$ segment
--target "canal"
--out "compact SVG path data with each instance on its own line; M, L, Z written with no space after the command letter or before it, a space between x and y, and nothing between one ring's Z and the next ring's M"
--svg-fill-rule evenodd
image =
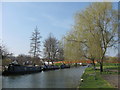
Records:
M51 71L46 71L38 73L24 75L10 76L2 76L2 88L75 88L79 85L80 79L80 78L82 75L84 71L87 66L83 66L79 67L74 67L67 69L62 69Z

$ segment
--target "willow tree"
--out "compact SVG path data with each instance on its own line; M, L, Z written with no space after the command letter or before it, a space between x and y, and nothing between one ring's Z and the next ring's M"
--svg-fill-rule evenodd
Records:
M74 59L75 55L76 56L79 58L80 56L84 57L93 61L93 64L95 59L96 60L100 63L100 71L103 72L103 62L105 57L106 51L107 53L108 48L110 48L114 46L118 40L117 35L118 22L117 15L117 11L113 9L112 4L113 3L103 2L101 3L93 3L87 8L83 11L81 12L77 12L76 16L75 17L75 24L73 30L69 32L67 36L66 34L65 49L65 57L68 57ZM76 46L78 42L79 44L79 46L77 48ZM74 53L79 51L81 52L79 53ZM95 64L94 63L94 68L95 68Z
M78 34L75 30L71 30L64 38L64 56L65 60L72 61L76 61L77 59L77 61L81 59L82 59L82 51L83 53L82 49L83 51L82 44L79 44L81 43L77 40L81 39L79 37L79 32Z
M80 12L77 13L75 19L75 23L74 28L77 32L81 32L80 36L82 36L81 42L82 41L86 41L84 42L86 49L86 56L90 56L95 59L97 59L100 64L100 71L103 72L103 63L107 49L115 45L117 40L117 27L118 23L117 16L117 11L113 9L112 4L113 3L103 2L101 3L93 3L87 8L84 11Z

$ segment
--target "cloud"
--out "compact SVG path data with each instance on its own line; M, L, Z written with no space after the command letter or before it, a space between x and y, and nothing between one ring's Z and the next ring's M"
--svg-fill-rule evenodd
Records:
M36 20L37 22L37 19L33 17L27 17L27 20L35 22Z
M42 15L41 13L41 16L48 19L53 22L53 21L57 21L56 20L53 16L43 13Z
M42 17L47 19L50 23L52 25L56 27L64 28L69 29L73 23L74 22L70 19L65 19L64 17L64 19L53 17L52 15L48 14L44 14L46 13L42 14Z

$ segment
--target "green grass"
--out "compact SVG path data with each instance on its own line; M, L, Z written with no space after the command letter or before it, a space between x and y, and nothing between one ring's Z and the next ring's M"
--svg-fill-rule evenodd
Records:
M120 63L103 63L104 66L120 66Z
M115 66L119 67L120 65L120 63L103 63L103 66ZM98 62L96 65L97 67L101 65L99 64Z
M63 64L61 63L56 63L55 65L59 66Z
M80 87L78 88L115 88L107 82L107 81L102 78L99 72L100 71L96 71L96 81L95 79L94 70L90 67L86 69L85 72L82 77L83 78L83 82L80 83ZM92 75L91 76L91 74L92 74Z
M103 66L104 69L118 69L118 66Z
M104 64L103 68L104 70L108 69L109 70L116 70L120 71L118 69L120 65L120 64L110 63L104 63L103 66ZM103 74L120 74L120 72L111 72L113 71L105 72L105 71L101 73Z
M118 70L119 67L120 69L120 63L103 63L103 68L104 70L108 69L113 70ZM102 74L120 74L120 72L110 72L112 71L107 72L103 71L105 72L102 72ZM97 62L96 67L99 67L99 63L98 64ZM97 71L99 71L98 69Z

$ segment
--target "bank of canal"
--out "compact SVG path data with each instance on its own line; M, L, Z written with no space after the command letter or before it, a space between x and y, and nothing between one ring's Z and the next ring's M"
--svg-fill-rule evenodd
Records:
M82 75L84 71L87 66L83 66L79 67L74 67L67 69L61 69L52 71L48 71L37 73L24 75L14 76L3 76L2 79L2 87L5 88L75 88L79 85L80 79L80 78Z

